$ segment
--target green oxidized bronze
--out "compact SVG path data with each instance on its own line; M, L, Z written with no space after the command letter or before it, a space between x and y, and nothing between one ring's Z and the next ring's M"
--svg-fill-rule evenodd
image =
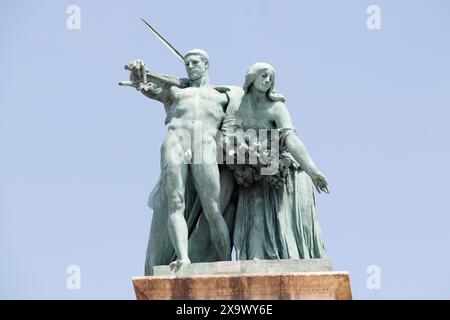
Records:
M161 176L149 198L149 206L154 210L147 250L145 273L151 275L155 265L169 265L174 269L193 262L206 262L230 260L232 249L236 249L238 260L263 259L299 259L322 258L326 256L317 215L314 190L328 192L328 185L324 176L317 168L295 131L283 96L275 92L275 69L268 64L258 63L250 67L245 76L243 87L231 86L214 86L210 84L208 73L210 63L208 55L201 49L190 50L183 58L188 78L168 76L148 71L143 61L135 60L126 65L125 69L130 71L130 81L120 83L134 87L147 97L164 104L166 115L167 134L161 146ZM225 164L216 155L224 150ZM258 134L248 136L252 130Z

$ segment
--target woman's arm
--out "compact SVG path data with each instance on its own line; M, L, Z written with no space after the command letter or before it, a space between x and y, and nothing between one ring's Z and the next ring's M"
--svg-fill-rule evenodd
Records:
M289 113L284 103L280 102L277 102L273 110L274 118L277 129L292 129L292 131L287 134L284 139L284 143L288 150L299 164L302 169L310 176L314 183L318 192L323 191L328 193L328 184L324 175L320 172L311 158L306 148L293 129L291 118Z

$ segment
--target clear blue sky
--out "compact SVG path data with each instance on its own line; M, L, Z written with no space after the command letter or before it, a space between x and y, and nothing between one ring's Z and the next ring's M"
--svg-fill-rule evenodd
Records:
M448 120L450 116L450 2L446 0L390 1L347 0L343 1L132 1L30 1L2 1L0 5L0 217L0 298L115 299L134 299L131 276L142 275L151 211L146 206L147 198L159 175L159 148L166 130L162 106L131 89L117 86L117 81L128 79L122 65L135 58L143 58L152 71L184 76L183 66L146 29L137 17L144 16L182 52L198 47L205 49L211 57L210 78L216 84L242 84L246 69L256 61L271 63L277 70L277 90L285 95L297 131L331 185L331 195L318 195L319 218L324 234L327 251L337 270L349 270L355 299L450 298L450 210L449 199L450 157ZM81 290L67 290L66 267L79 264L81 271ZM66 9L71 3L81 7L81 30L68 30ZM366 9L371 3L381 7L381 30L368 30ZM372 264L381 268L381 290L369 290L366 285L367 269Z

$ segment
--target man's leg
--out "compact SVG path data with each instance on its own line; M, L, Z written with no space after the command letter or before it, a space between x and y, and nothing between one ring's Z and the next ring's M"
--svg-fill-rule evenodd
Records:
M180 159L183 149L176 139L168 135L163 145L161 152L161 163L163 174L163 187L167 197L168 203L168 209L169 215L167 224L170 238L173 245L179 261L183 264L190 263L188 255L188 231L186 221L184 216L185 206L185 201L184 196L186 179L188 172L188 167Z
M231 260L231 250L230 237L227 225L220 209L220 179L219 170L217 164L191 164L191 170L202 206L205 217L208 223L212 243L217 252L219 259L223 261Z
M211 262L219 260L218 255L212 244L210 234L208 223L202 210L197 224L189 238L189 256L192 262ZM222 165L223 166L219 166L220 180L220 208L227 225L231 240L234 228L234 221L236 209L235 198L235 182L233 174L231 170Z

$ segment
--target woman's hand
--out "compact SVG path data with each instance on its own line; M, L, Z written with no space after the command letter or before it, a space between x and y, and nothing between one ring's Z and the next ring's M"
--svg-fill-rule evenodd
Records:
M319 171L315 171L314 173L310 174L310 176L316 189L320 194L322 191L329 194L328 183L324 175Z

